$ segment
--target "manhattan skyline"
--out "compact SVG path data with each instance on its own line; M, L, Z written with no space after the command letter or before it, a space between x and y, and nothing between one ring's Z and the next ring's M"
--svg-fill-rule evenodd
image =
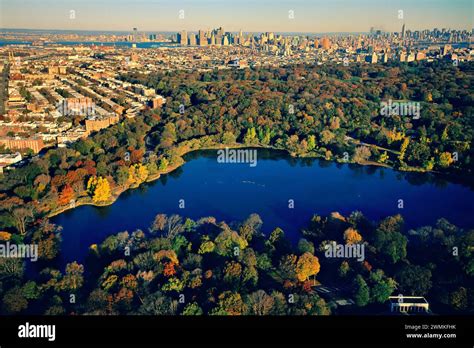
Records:
M371 26L386 31L399 31L403 22L410 30L421 30L429 28L471 29L473 25L473 7L471 0L461 0L454 2L443 0L424 0L413 3L409 1L339 0L335 1L317 0L312 1L302 0L293 1L283 0L272 1L264 0L256 3L248 0L230 3L218 0L176 1L171 3L157 0L137 0L130 9L130 3L122 0L79 1L75 0L64 1L52 0L39 1L27 0L2 0L1 7L0 28L6 29L127 31L136 26L142 31L166 31L185 30L192 31L204 27L223 26L226 31L238 31L242 29L249 32L262 32L266 31L319 33L330 32L367 32Z

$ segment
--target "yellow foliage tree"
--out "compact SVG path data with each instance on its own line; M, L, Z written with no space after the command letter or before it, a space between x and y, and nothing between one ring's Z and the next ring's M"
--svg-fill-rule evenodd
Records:
M308 252L307 252L300 256L297 262L296 269L296 275L298 280L302 282L307 280L311 275L316 275L320 270L319 259L315 256Z
M446 168L450 166L454 161L453 157L452 157L451 153L447 152L444 152L440 154L439 159L439 165L444 168Z
M104 202L110 199L111 195L110 184L106 178L93 176L88 180L87 189L92 198L94 202Z
M344 233L344 238L347 244L356 244L362 241L362 236L353 228L348 228Z
M379 162L382 163L386 163L389 157L387 153L387 151L385 151L380 155L379 159Z
M410 139L409 137L405 137L401 145L399 157L399 160L402 161L404 160L405 154L410 141Z
M153 255L154 260L158 261L159 262L164 258L169 260L175 264L179 264L179 260L176 254L173 250L160 250Z
M388 130L386 131L386 135L389 144L393 142L402 140L404 137L404 133L402 132L398 132L394 129L390 130Z
M148 177L148 170L145 166L140 163L132 165L129 168L129 179L128 179L130 184L135 184L139 185L145 181Z

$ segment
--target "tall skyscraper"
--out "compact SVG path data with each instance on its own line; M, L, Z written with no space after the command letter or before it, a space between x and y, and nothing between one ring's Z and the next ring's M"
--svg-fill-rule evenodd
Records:
M223 37L223 40L222 45L224 46L228 46L229 44L229 39L227 35Z
M192 46L196 46L197 43L196 36L194 33L190 33L189 36L189 45Z
M405 37L405 24L402 25L402 29L401 36L403 40Z
M137 28L133 28L133 41L136 42L137 42L138 38L138 30Z
M204 30L199 30L199 34L198 43L199 46L207 46L207 43L208 41Z
M182 30L180 34L180 39L179 41L181 46L187 46L188 42L187 34L186 30Z

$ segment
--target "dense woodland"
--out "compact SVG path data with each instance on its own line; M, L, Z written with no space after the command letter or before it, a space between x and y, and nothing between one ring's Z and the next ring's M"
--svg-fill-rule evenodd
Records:
M25 274L24 260L12 258L0 258L0 285L1 313L8 314L28 313L54 315L71 314L212 315L327 315L340 313L332 298L319 294L315 290L319 284L336 285L342 290L335 298L353 299L354 303L345 313L388 313L386 301L391 294L424 295L430 302L432 309L439 313L471 313L474 308L474 230L463 231L441 218L435 225L405 232L401 215L391 216L377 223L370 222L358 211L347 217L334 213L326 217L314 216L302 233L302 237L296 245L290 244L281 228L275 228L267 237L261 232L262 220L255 213L241 223L226 224L210 217L195 221L175 215L158 214L147 231L121 232L89 247L89 256L84 264L68 263L65 270L55 269L53 259L59 255L47 253L48 248L41 248L41 261L34 265L34 276ZM366 245L365 260L330 258L326 257L324 245L331 242ZM33 235L49 233L51 243L58 245L60 236L58 228L45 221L34 229Z
M431 63L414 64L331 66L299 66L276 69L236 70L217 71L212 73L169 72L144 76L138 73L130 73L122 78L128 81L143 83L167 97L168 104L155 115L173 122L179 141L211 134L222 136L221 142L228 142L234 139L246 144L273 145L299 155L315 154L328 159L344 159L344 152L348 153L350 159L360 163L366 160L390 164L395 167L410 170L445 170L450 167L464 171L472 171L473 109L473 62L457 68L446 62L439 61ZM381 103L389 100L420 102L420 118L381 115ZM359 151L349 143L346 136L390 150L388 151L373 147ZM170 139L158 133L156 139L163 149L169 146ZM179 105L184 105L184 112L180 112ZM457 153L457 160L453 159L453 153Z
M168 100L162 108L146 111L139 117L128 119L74 143L70 147L50 149L21 166L2 175L0 182L0 240L18 243L38 242L46 265L60 254L58 239L61 228L48 222L48 215L82 204L108 205L122 192L169 171L183 163L182 155L192 150L229 145L263 146L287 150L295 156L320 157L331 160L390 166L400 170L445 172L466 178L472 177L473 137L473 79L474 63L466 63L456 67L445 61L408 64L299 66L201 72L165 72L147 75L133 72L119 77L123 80L142 83L154 88ZM412 254L415 266L406 265L404 254L391 257L394 264L377 252L373 268L383 269L386 275L351 266L351 271L356 272L360 287L375 287L379 278L394 289L392 280L401 284L400 291L421 294L399 280L396 273L430 277L424 289L442 303L450 303L452 296L467 298L460 307L451 303L451 307L463 310L472 304L472 296L463 284L472 283L472 255L468 254L465 259L445 257L443 264L436 264L442 257L422 259L422 254ZM28 304L30 296L42 296L59 301L76 276L82 279L83 267L73 263L64 274L57 270L44 271L43 278L27 284L29 290L38 289L42 281L61 284L24 296L23 264L8 265L12 260L1 260L2 295L9 303L15 296L24 297ZM421 102L421 118L380 115L380 103L389 99ZM437 226L420 232L426 243L435 243L446 252L458 230L454 227L446 231ZM97 297L109 299L108 295L129 297L130 293L117 276L108 290L98 287ZM168 286L181 288L185 271L183 250L173 249L176 255L177 284ZM134 291L129 308L107 307L112 314L138 310L135 303L149 297L145 291L139 299ZM95 307L79 308L64 303L51 305L51 311L95 312ZM395 254L407 236L400 234L396 241L391 241L392 234L388 234L389 241L380 240L378 247L387 246ZM225 296L210 291L216 304L238 301L234 296L240 288L235 288ZM267 270L260 274L266 282L262 288L269 295L274 291L286 293L271 281L272 275L264 275ZM206 296L201 294L197 302L204 313L220 311L205 300ZM112 261L117 249L104 254L99 246L95 255L101 263ZM240 298L247 314L249 289L257 291L257 285L248 286L246 282ZM317 250L326 231L320 236L309 228L307 238ZM127 241L138 239L148 249L149 236L139 234L123 237ZM186 235L190 256L200 232ZM372 232L361 228L361 236L377 249ZM282 249L275 254L269 254L276 268L287 249ZM318 313L326 313L331 310L322 301L314 305ZM4 309L10 312L34 311L39 302L31 301L36 304L16 310ZM132 277L137 277L138 268L128 260L124 271L130 264ZM217 284L223 284L220 274L209 277ZM452 278L459 271L457 279L437 279L449 274ZM281 311L304 311L294 306ZM268 254L269 250L254 247L256 251ZM253 274L259 268L254 265L249 272ZM242 273L249 266L241 262ZM170 305L178 299L169 296ZM436 268L451 267L448 272ZM119 288L125 293L111 293ZM158 246L149 253L160 252ZM175 235L168 242L174 244ZM226 267L224 263L212 267ZM49 310L41 307L38 312ZM51 297L50 291L58 292Z

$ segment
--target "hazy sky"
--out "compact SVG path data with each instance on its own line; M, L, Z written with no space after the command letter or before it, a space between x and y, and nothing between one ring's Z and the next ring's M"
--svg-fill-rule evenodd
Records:
M472 29L474 0L0 0L0 28L59 29L103 30L130 30L134 27L144 31L169 31L207 29L223 26L226 31L264 31L297 32L367 32L372 26L388 31L399 31L404 21L407 28L412 30L434 28ZM399 9L403 11L404 20L398 18ZM75 11L75 18L70 18L71 10ZM184 19L180 19L180 11L184 11ZM290 19L291 10L295 17Z

